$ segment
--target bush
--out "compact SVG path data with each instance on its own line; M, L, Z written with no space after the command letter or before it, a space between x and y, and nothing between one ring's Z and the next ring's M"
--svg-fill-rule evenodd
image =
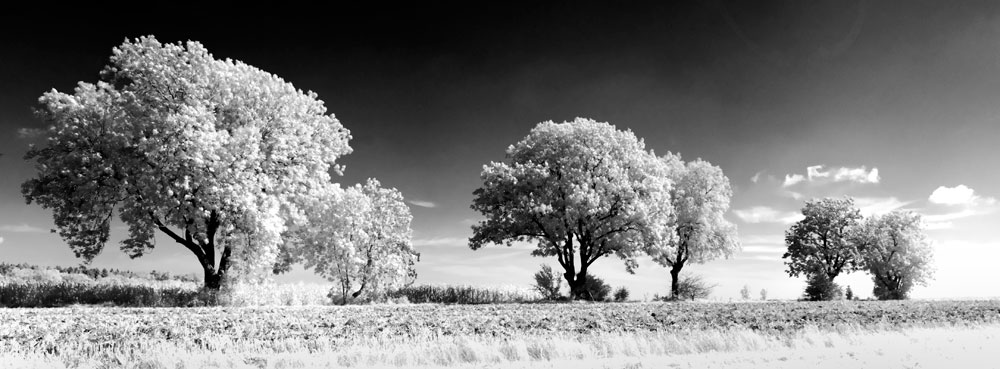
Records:
M847 286L845 293L845 299L848 300L854 300L854 294L850 286Z
M614 301L619 302L624 302L628 300L629 295L629 291L624 287L621 287L615 291L614 296Z
M543 300L558 300L561 296L560 290L561 288L561 277L553 272L551 266L543 264L540 271L536 272L534 275L535 283L532 287L541 295Z
M611 294L611 287L608 285L601 279L593 275L587 275L586 279L583 286L584 292L583 298L592 301L607 301L608 296Z
M450 286L418 285L416 286L409 286L387 292L386 297L390 300L396 301L404 298L409 303L476 304L519 303L536 301L538 297L531 291L525 291L521 289L507 288L488 288L469 286Z
M691 300L708 298L716 285L714 284L708 284L700 275L684 275L679 278L678 285L678 292L677 296L673 296L673 300L686 299Z
M823 272L819 272L811 275L807 282L807 286L804 293L804 299L810 301L827 301L842 299L842 292L840 287L835 283Z

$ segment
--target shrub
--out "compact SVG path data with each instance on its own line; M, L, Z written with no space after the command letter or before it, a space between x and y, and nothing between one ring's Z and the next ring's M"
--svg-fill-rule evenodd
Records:
M673 296L674 300L685 299L691 300L708 298L716 285L714 284L708 284L700 275L685 275L680 277L678 284L678 292L677 296Z
M807 286L804 293L804 299L810 301L827 301L841 299L842 297L842 293L841 288L828 277L826 273L820 272L812 273L807 282Z
M750 300L751 296L750 288L748 285L744 285L740 292L742 300Z
M582 298L593 301L607 301L608 296L611 294L611 287L604 282L601 278L589 274L584 282L583 288L585 292Z
M614 301L619 302L624 302L628 300L629 295L629 291L624 287L621 287L615 291L614 296Z
M562 278L553 272L552 268L548 265L542 264L540 270L534 274L535 283L532 287L541 295L543 300L558 300L561 296L560 290Z
M850 300L854 300L854 294L850 286L847 286L845 293L845 299Z

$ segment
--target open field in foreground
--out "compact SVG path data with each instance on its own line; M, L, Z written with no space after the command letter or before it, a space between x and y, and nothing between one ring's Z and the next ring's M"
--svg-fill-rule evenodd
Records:
M964 368L996 364L1000 342L1000 301L932 302L900 302L767 303L707 304L692 303L554 304L455 306L428 305L268 308L118 309L114 308L0 309L0 362L17 363L12 367L155 368L229 367L277 368L335 366L368 367L632 367L816 367L880 367L919 363L921 368L962 363Z

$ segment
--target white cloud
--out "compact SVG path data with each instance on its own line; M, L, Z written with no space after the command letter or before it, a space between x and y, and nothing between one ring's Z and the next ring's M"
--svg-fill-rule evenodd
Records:
M805 176L804 176L800 174L789 174L791 175L786 174L785 179L783 183L783 187L788 187L796 184L806 180Z
M905 202L893 197L887 197L883 198L875 197L860 197L854 199L862 215L866 217L875 214L885 214L910 204L912 202Z
M10 224L0 225L0 231L4 232L21 233L39 233L46 232L46 230L42 228L37 227L22 223L23 224Z
M931 203L947 205L976 205L983 204L992 205L996 203L996 199L991 197L983 198L975 194L973 189L961 184L954 187L950 187L941 186L934 190L928 199Z
M758 171L751 177L751 181L754 183L758 183L764 171Z
M797 212L789 211L781 211L765 206L757 206L747 209L733 210L734 214L746 223L779 223L790 224L802 219L802 214Z
M798 174L786 174L785 180L782 186L787 187L806 181L811 182L829 181L836 182L852 182L864 184L872 184L881 182L878 169L873 167L870 171L866 166L856 167L857 168L848 167L837 167L824 170L824 165L814 165L806 168L807 172L805 176Z
M434 208L438 205L436 203L428 201L414 200L407 200L407 202L413 205L426 208Z
M4 238L2 237L0 237L0 243L1 245L4 241Z
M741 251L749 253L772 254L782 254L787 251L784 245L743 245Z
M466 246L468 243L468 239L464 238L456 237L431 237L429 238L416 238L411 241L412 245L416 247L433 246L452 246L457 245Z

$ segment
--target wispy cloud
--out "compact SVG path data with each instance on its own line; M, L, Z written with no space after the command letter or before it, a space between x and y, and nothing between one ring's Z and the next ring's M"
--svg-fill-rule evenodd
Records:
M407 200L408 203L411 204L415 206L427 208L434 208L438 205L435 203L430 201L412 200Z
M2 237L0 237L0 244L3 244L4 240L4 238Z
M0 231L4 232L19 233L38 233L47 232L47 230L42 228L37 227L22 223L23 224L10 224L0 225Z
M459 237L432 237L428 238L416 238L412 239L411 244L416 247L437 246L463 246L468 244L468 239Z
M757 171L751 178L751 182L756 183L758 183L761 178L762 174L763 176L764 171Z
M746 209L739 209L733 210L734 214L746 223L779 223L790 224L802 219L802 214L794 211L780 211L770 207L764 206L756 206Z
M928 199L932 203L946 205L992 205L996 203L996 199L991 197L984 198L976 194L974 190L961 184L954 187L949 187L941 186L934 190Z
M807 166L805 175L793 173L791 174L786 174L782 187L789 187L804 182L851 182L863 184L873 184L881 182L878 169L874 167L869 170L866 166L856 167L833 167L825 169L824 165Z
M867 216L875 214L885 214L911 204L913 201L902 201L894 197L859 197L854 199L862 215Z

